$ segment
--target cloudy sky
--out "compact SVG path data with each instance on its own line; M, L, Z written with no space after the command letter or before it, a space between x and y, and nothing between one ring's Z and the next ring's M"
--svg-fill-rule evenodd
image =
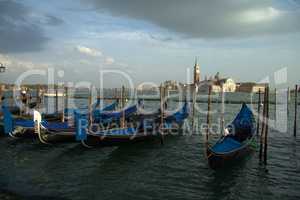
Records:
M298 82L300 71L300 22L300 0L162 0L67 0L61 1L15 0L0 0L0 62L6 65L8 69L5 74L0 74L1 82L13 82L25 70L53 68L57 71L64 71L63 80L74 81L92 81L99 83L99 70L122 70L131 76L135 84L143 82L159 82L170 79L185 82L187 78L186 68L192 68L196 56L201 67L202 78L219 72L224 76L233 78L237 81L261 81L267 77L274 82L274 73L286 67L288 81L290 85ZM105 81L108 87L121 85L120 78L114 77ZM40 80L32 76L26 80L32 82Z

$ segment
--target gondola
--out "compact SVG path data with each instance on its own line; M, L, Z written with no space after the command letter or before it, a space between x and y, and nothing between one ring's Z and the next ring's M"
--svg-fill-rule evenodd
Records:
M162 135L166 135L171 132L178 131L182 128L182 125L189 115L190 111L188 103L184 103L184 105L178 111L171 113L164 113L163 126L161 128L160 119L161 113L145 114L146 115L141 114L137 123L129 123L126 127L122 128L109 129L105 130L98 131L91 128L87 128L87 120L84 118L87 116L81 116L79 115L75 118L77 119L76 138L77 140L82 142L83 145L87 147L96 146L118 146L126 144L135 143L135 142L149 140L157 138L162 138Z
M35 111L35 118L38 124L37 131L39 138L42 143L47 143L70 142L76 142L76 116L81 115L88 116L88 114L78 111L74 111L74 118L75 124L73 123L71 127L67 122L64 123L60 122L54 123L50 123L45 120L42 120L39 112ZM108 111L105 109L98 114L97 119L92 119L92 124L96 124L100 127L104 126L109 127L114 122L119 121L120 117L121 117L121 113L125 113L126 119L127 121L133 115L137 112L137 105L133 105L120 111Z
M9 112L9 117L13 119L17 119L17 124L20 125L20 121L24 121L22 120L28 121L26 120L31 121L33 117L34 116L25 114L19 117L20 111L17 107L6 107L7 111L8 114ZM8 134L5 134L5 128L4 117L5 117L3 113L4 113L1 106L0 109L0 117L1 115L0 124L0 136L3 136ZM44 114L43 117L44 118L48 121L56 121L60 120L60 117L58 115L54 114ZM21 130L20 126L18 129ZM25 132L24 130L21 131ZM14 131L17 132L17 130Z
M37 137L35 123L35 117L37 117L42 118L38 112L36 111L33 112L33 115L30 120L28 117L24 118L16 117L13 116L8 107L4 106L2 106L3 115L4 131L4 135L9 135L13 137ZM63 129L70 129L74 130L74 127L70 126L70 121L68 122L58 122L59 119L54 120L54 119L49 120L49 118L43 118L44 126L51 130L57 129L60 131ZM99 110L104 111L114 110L116 108L117 104L118 103L114 102L113 103ZM72 119L72 113L75 111L72 109L65 109L65 113L69 113L67 117L71 116ZM93 115L98 113L99 108L98 110L95 105L95 109L92 111Z
M240 111L235 118L231 124L226 127L225 132L225 136L222 136L212 147L207 144L206 148L206 152L209 166L213 169L216 169L225 167L237 160L239 160L244 157L248 155L251 151L251 147L255 139L254 135L255 131L255 121L253 113L249 107L244 103Z

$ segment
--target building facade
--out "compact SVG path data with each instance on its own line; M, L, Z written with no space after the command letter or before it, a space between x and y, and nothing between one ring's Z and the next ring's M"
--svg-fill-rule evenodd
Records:
M199 91L203 92L207 92L210 85L212 92L213 92L217 93L222 91L225 92L235 92L236 90L236 84L234 80L230 78L222 78L220 77L220 73L218 72L214 77L208 78L210 79L205 78L205 80L201 81L197 84L198 88Z
M176 81L172 80L167 80L169 81L166 81L163 83L164 87L168 89L169 90L178 90L180 85L181 84Z
M264 93L266 85L265 83L258 83L250 82L247 82L243 83L238 83L237 86L237 90L238 92L253 93L258 93L260 90L263 94Z

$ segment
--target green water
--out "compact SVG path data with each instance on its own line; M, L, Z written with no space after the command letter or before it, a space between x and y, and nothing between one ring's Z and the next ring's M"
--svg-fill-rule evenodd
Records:
M270 127L268 167L260 166L258 160L258 153L254 152L248 157L235 165L220 171L211 170L208 166L204 153L204 135L190 134L180 136L168 137L162 146L159 140L155 141L145 142L127 146L86 149L79 144L42 145L36 140L26 139L0 138L0 199L87 199L91 200L96 199L127 199L131 200L136 199L215 199L271 199L300 199L300 129L298 129L299 135L296 139L292 136L293 113L292 104L288 124L289 131L281 133ZM226 108L226 123L230 122L241 106L228 104ZM199 113L196 118L199 123L206 121L206 115ZM218 122L218 114L214 114L212 118L214 122ZM207 106L206 104L198 105L203 108ZM271 117L274 107L270 106L271 112ZM216 103L212 107L219 107Z

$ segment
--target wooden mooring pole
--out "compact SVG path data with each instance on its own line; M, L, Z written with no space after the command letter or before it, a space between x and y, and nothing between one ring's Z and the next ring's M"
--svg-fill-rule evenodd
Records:
M274 94L274 117L275 125L276 127L277 117L277 90L275 87Z
M287 91L287 119L289 119L289 109L290 95L290 89L288 86Z
M28 115L29 111L30 98L31 96L30 97L31 93L30 95L30 89L28 88L26 88L26 102L25 111L25 115ZM11 100L11 104L13 101L13 97ZM14 104L10 105L13 106L13 105Z
M0 84L0 106L2 106L2 101L3 93L2 88L2 84Z
M295 88L295 96L294 94L295 98L295 106L294 110L295 108L294 114L295 112L294 119L294 137L296 137L297 133L297 111L298 99L297 101L298 95L298 85L296 85Z
M63 105L63 112L62 110L63 114L63 122L67 121L65 120L65 116L66 114L68 119L69 115L68 117L69 113L68 102L68 87L66 86L64 86L64 90L63 94L64 92L64 98L63 103L64 107ZM64 112L67 111L67 114Z
M36 108L39 109L40 107L41 102L40 91L40 85L38 85L36 89Z
M220 115L221 115L220 119L220 123L221 135L224 135L225 121L224 117L225 113L225 100L224 87L222 83L221 88L221 111Z
M208 101L207 116L207 122L206 137L206 146L208 147L209 138L210 130L210 126L211 122L210 119L211 103L211 96L212 88L213 87L209 86L208 91Z
M121 101L119 91L116 87L114 90L114 97L116 100L118 104L117 107L117 109L121 108L121 104L120 99Z
M45 87L44 89L41 85L40 90L40 96L39 94L40 100L40 104L44 109L45 105L44 106L45 103L44 95L45 91Z
M161 113L160 118L160 122L162 128L163 122L163 87L161 84L159 89L160 93L160 111Z
M160 113L161 111L160 118L161 118L160 125L160 130L161 140L161 144L164 144L164 121L165 105L165 89L163 85L161 83L160 90Z
M266 102L266 122L265 126L264 141L264 164L267 165L267 161L268 145L268 139L269 123L269 86L267 86L266 97L267 95Z
M58 108L59 110L58 105L59 107L58 103L59 105L58 100L58 85L55 85L55 112L57 116L58 114Z
M101 96L101 89L99 89L101 88L97 89L97 99L96 104L97 102L95 109L97 109L101 107L103 107L103 101L101 101L102 97ZM103 96L104 98L104 95Z
M126 87L122 86L121 95L122 112L121 124L121 128L124 128L125 126L125 116L126 118L125 113L125 97L126 99L125 94L125 88Z
M265 86L264 92L263 109L262 127L261 129L260 140L259 157L260 162L262 161L263 153L264 141L264 137L266 121L266 109L267 93L267 86Z
M65 122L65 88L63 85L62 97L61 106L62 104L61 109L61 121L64 122Z
M196 86L197 87L195 83L193 86L193 97L192 102L193 100L192 107L192 132L194 132L195 124L195 117L196 111L195 109L196 105L195 107L196 101L196 91L197 93L196 88L197 90Z
M19 116L22 116L23 114L23 112L25 101L26 100L22 89L21 87L20 89L18 97L19 102L20 100L19 111ZM13 92L16 92L14 90L16 89L13 89Z
M260 126L260 122L261 118L260 113L261 115L261 89L259 89L258 94L258 107L257 122L257 136L259 136Z
M88 105L88 109L89 123L92 124L93 123L92 110L92 94L93 86L91 85L89 90Z

